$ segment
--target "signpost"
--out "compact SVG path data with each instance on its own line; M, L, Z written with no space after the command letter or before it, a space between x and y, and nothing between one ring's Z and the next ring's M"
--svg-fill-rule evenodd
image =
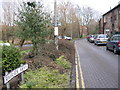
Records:
M58 28L60 25L61 27L61 23L57 23ZM53 22L52 25L53 26L55 27L55 24Z
M54 30L56 31L53 31L57 33L54 34L57 34L53 36L55 36L55 43L57 51L58 49L58 33L57 32L58 32L57 19L57 4L56 0L54 0Z
M55 27L54 30L54 35L57 36L58 36L58 27Z
M23 79L24 81L23 73L21 72L23 72L28 69L28 64L22 65L21 63L21 67L18 68L10 72L11 73L6 72L4 78L4 84L6 84L7 88L10 88L9 83L10 80L16 76L21 73L23 74L21 74L22 80L22 82L24 82Z

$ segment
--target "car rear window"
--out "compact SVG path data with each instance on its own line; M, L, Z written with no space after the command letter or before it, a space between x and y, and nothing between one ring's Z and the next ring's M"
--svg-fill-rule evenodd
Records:
M106 37L106 38L110 38L107 34Z
M105 36L104 35L100 35L99 38L105 38Z
M120 36L116 36L116 40L119 40L120 42Z
M107 35L100 35L99 38L109 38L109 36Z

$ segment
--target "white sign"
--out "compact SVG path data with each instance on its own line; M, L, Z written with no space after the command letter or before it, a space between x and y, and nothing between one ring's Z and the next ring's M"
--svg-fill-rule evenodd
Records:
M55 27L54 30L54 35L57 36L58 34L58 27Z
M14 77L21 73L22 72L28 69L28 64L26 64L12 71L6 75L4 77L4 84L5 84L9 81Z
M57 23L58 28L60 25L61 27L61 23ZM52 22L52 26L55 26L54 22L53 24Z

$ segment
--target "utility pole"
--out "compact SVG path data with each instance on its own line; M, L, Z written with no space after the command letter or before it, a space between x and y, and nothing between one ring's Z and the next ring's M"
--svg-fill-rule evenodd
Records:
M56 0L54 0L54 30L55 42L56 48L58 51L58 31L57 18L57 4Z

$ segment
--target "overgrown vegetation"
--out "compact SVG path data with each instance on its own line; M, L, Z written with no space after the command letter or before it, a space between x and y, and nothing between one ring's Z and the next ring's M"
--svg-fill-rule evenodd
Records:
M20 54L24 56L30 53L31 51L32 53L32 49L28 49L30 50L23 50L19 53L22 53Z
M71 66L70 62L67 61L64 56L59 57L58 60L57 58L55 62L59 65L65 68L66 69L70 69L71 67Z
M68 74L60 74L58 70L53 70L47 67L43 67L43 68L38 69L34 71L31 70L25 74L25 80L26 80L25 84L23 84L19 87L22 88L69 88L69 84L70 78Z
M25 73L25 83L21 85L20 84L20 88L70 88L70 75L72 63L74 62L74 46L72 42L65 40L60 40L59 43L59 50L56 50L55 45L55 44L51 42L46 44L42 47L42 51L37 57L29 58L29 55L24 57L25 61L29 64L29 68L28 72Z

